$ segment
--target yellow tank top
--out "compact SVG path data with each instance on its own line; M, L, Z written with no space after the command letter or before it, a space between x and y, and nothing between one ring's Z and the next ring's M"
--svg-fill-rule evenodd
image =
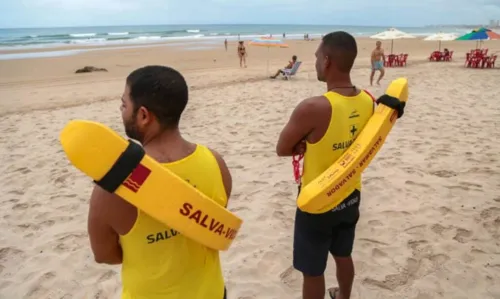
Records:
M369 119L373 115L375 104L372 96L365 91L361 91L357 96L347 97L331 91L324 94L331 106L332 110L329 126L321 140L313 144L306 141L307 149L304 155L304 168L301 182L304 187L317 177L336 161L354 141ZM345 194L345 198L356 189L361 190L361 177L359 177L354 187L350 190L346 190ZM325 207L324 212L328 211L331 207Z
M120 241L123 251L122 278L123 286L122 299L222 299L224 294L224 284L218 251L210 249L185 237L173 229L155 220L142 212L138 210L138 217L132 229L125 235L120 237ZM198 144L195 151L190 155L178 161L162 164L167 168L188 182L209 197L213 199L223 206L227 205L227 198L220 169L216 159L208 148ZM168 184L163 191L168 193Z

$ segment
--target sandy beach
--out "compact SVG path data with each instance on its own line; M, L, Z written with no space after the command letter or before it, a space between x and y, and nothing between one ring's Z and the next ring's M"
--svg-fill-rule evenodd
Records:
M290 49L270 49L248 46L248 69L239 68L234 41L225 52L222 42L215 48L164 44L149 47L99 50L71 56L0 61L0 189L0 299L120 298L120 266L99 265L94 262L87 235L87 213L92 181L68 163L58 140L58 133L68 121L75 118L99 121L124 134L119 109L126 76L134 69L149 64L169 65L183 72L190 87L190 101L181 121L181 130L191 140L214 148L224 156L233 176L233 193L228 207L246 221L230 250L221 254L229 299L270 299L301 298L301 274L292 268L292 242L297 188L293 179L291 159L276 157L275 150L278 135L296 104L303 99L325 92L324 84L316 80L313 56L319 41L289 41ZM408 66L388 69L381 87L369 87L369 54L376 41L370 39L358 39L359 54L352 75L354 84L379 97L393 78L407 77L410 83L410 99L404 117L397 123L380 152L364 174L361 213L353 254L357 270L352 299L500 298L500 105L500 69L467 69L463 67L465 54L475 42L445 42L442 46L454 51L454 62L432 63L426 59L438 44L417 39L394 41L394 51L409 53ZM303 63L298 75L289 81L268 79L268 75L286 64L294 53ZM104 73L74 74L75 70L88 65L106 68ZM329 260L327 286L336 286L334 260ZM500 41L489 41L484 45L494 52L500 52ZM267 57L270 65L269 74L265 70ZM391 42L383 42L387 53Z

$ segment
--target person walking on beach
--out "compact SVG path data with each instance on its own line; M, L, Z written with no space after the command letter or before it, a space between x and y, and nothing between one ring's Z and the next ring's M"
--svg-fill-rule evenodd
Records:
M226 52L227 52L228 48L228 43L227 39L225 39L224 44Z
M353 36L343 31L336 31L324 36L316 52L316 69L318 81L326 82L326 94L305 99L298 104L280 135L276 148L278 157L304 154L304 170L299 187L299 191L321 174L341 156L362 130L374 112L375 104L371 95L353 85L350 75L357 53L357 45ZM351 256L354 242L356 225L358 221L361 196L361 178L357 177L355 184L342 195L350 205L340 206L333 209L327 209L318 214L306 213L297 208L295 218L293 249L293 267L303 273L303 299L323 299L325 294L325 282L324 273L327 263L328 253L331 253L336 263L338 288L332 288L328 290L330 297L337 299L350 299L354 274L354 265Z
M218 251L206 247L186 237L142 212L128 202L96 185L91 195L88 222L88 232L91 246L96 262L113 265L122 264L122 298L175 299L183 298L198 299L226 299L226 291ZM188 87L184 78L178 71L166 66L147 66L133 71L127 78L120 108L126 135L140 142L148 155L179 176L222 206L226 206L232 189L232 181L230 173L222 157L215 151L200 144L192 143L184 139L179 129L179 121L188 101ZM167 187L163 192L169 192Z
M246 62L246 58L247 54L245 46L243 41L239 41L237 49L237 52L239 57L240 63L240 67L247 67Z
M385 59L384 51L381 47L381 42L377 40L376 44L376 48L372 51L371 56L371 66L370 83L371 87L373 84L373 80L376 70L380 71L380 75L377 81L377 85L380 85L380 82L383 77L385 73L384 65Z

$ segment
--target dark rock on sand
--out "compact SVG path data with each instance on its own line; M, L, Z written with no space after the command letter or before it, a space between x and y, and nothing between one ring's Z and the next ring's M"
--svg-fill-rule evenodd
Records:
M83 68L79 69L74 73L82 73L99 72L106 72L108 71L104 68L98 68L91 66L86 66Z

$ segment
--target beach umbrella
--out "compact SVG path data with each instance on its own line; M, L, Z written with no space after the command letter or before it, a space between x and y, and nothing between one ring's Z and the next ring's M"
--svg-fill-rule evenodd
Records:
M254 46L267 47L268 51L267 66L267 71L269 74L269 50L271 47L278 48L288 48L289 46L281 40L279 39L268 37L259 37L249 42L249 46L250 45Z
M441 48L441 42L444 41L451 41L456 39L457 37L457 35L453 33L440 33L433 34L423 39L426 41L439 41L439 52Z
M475 40L476 42L476 46L477 48L477 43L478 41L480 45L484 40L496 40L500 39L500 34L496 33L489 29L483 27L476 29L471 31L471 32L456 38L456 40Z
M471 32L456 38L456 40L491 40L500 39L500 34L498 34L489 29L482 27L483 28L476 29L471 31Z
M371 36L369 37L373 39L387 40L391 40L391 55L393 52L393 43L395 39L415 38L415 36L409 34L399 30L395 28L390 28L387 30Z

